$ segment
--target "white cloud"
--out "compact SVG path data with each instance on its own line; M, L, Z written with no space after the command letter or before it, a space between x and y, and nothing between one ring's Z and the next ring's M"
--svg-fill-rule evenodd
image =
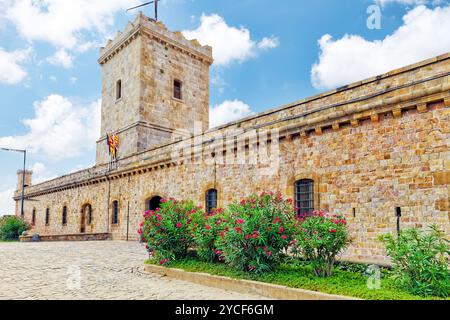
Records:
M27 61L30 57L33 51L31 48L22 50L18 50L11 52L4 51L0 46L0 83L10 84L10 85L19 83L23 81L27 75L27 72L19 63Z
M427 4L437 5L441 4L445 2L445 0L375 0L376 3L382 6L387 6L385 5L396 3L404 5L409 5L413 6Z
M356 81L383 73L410 64L445 53L450 51L450 38L447 33L450 28L450 6L431 9L422 6L418 6L407 13L403 18L403 25L390 35L381 40L370 41L356 35L345 35L342 39L334 40L328 34L323 36L319 41L320 53L318 62L312 66L311 76L313 85L317 88L326 89L337 87Z
M270 36L272 37L264 37L258 44L258 48L263 49L261 50L266 50L275 48L279 46L280 42L278 38L274 36Z
M77 77L70 77L69 80L71 84L77 84L75 83L79 80L78 79Z
M55 54L47 58L47 62L53 65L57 66L61 66L67 69L72 68L73 66L73 56L68 53L65 49L59 49L59 50L55 52Z
M28 132L24 135L0 137L0 146L4 147L25 148L32 153L49 161L55 161L75 157L79 155L85 150L92 150L95 146L95 142L100 133L100 101L94 102L86 106L75 104L67 98L59 95L50 95L46 99L34 103L34 109L35 113L33 118L23 120L24 125L28 128Z
M242 62L256 55L258 49L268 49L276 47L279 43L275 37L265 38L259 43L252 39L249 30L242 26L238 28L230 26L227 24L223 17L216 14L208 15L203 14L201 18L201 24L196 30L187 30L183 31L184 36L189 39L196 39L204 45L209 45L213 47L213 54L216 65L227 65L235 61Z
M42 41L50 43L59 48L74 49L90 41L83 36L82 32L86 31L91 34L105 34L108 27L113 25L114 14L131 6L141 3L143 1L137 0L79 0L75 1L61 0L3 0L7 2L5 17L14 24L21 35L29 41Z
M254 114L249 106L243 102L238 100L226 100L222 104L211 107L210 112L210 127L213 128L248 116Z
M12 199L15 189L16 188L12 188L2 191L0 191L0 216L5 215L13 215L15 212L15 204L13 200Z

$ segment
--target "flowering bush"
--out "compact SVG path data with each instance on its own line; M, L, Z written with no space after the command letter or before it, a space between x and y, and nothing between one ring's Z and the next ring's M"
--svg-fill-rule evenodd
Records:
M219 234L218 245L219 249L225 262L239 270L254 272L259 273L267 271L274 270L281 260L283 255L283 250L287 248L293 239L294 231L294 220L295 212L292 205L292 200L284 200L281 194L264 193L259 196L254 195L248 198L244 199L239 203L235 203L229 206L228 214L228 218L224 225L224 230Z
M220 260L222 252L218 249L217 240L224 231L226 218L222 209L216 209L210 214L206 214L200 210L191 216L192 220L191 228L194 238L198 257L203 261L212 262Z
M312 264L315 275L321 277L328 277L332 275L333 267L337 255L341 253L346 248L350 242L348 234L347 222L343 216L335 215L329 215L322 211L319 212L315 211L312 216L299 216L297 224L297 232L295 244L293 248L293 253L300 255Z
M0 217L0 240L15 240L19 239L19 236L25 231L29 230L30 228L29 224L22 219L18 217L14 216L8 216L6 217Z
M189 248L193 243L193 236L191 233L190 225L192 220L191 215L197 212L198 208L190 201L186 201L180 202L174 199L166 200L162 199L161 207L154 211L146 211L144 214L144 220L140 226L139 233L141 234L142 240L146 242L150 255L162 265L167 263L172 260L182 258L186 256Z
M380 240L384 242L386 246L387 254L391 257L393 264L393 275L395 283L401 288L405 289L411 293L424 296L431 295L446 297L450 296L450 273L448 261L450 253L450 241L446 239L445 232L441 231L435 226L431 226L429 231L425 232L415 229L408 229L401 232L398 238L391 235L386 235L380 236Z

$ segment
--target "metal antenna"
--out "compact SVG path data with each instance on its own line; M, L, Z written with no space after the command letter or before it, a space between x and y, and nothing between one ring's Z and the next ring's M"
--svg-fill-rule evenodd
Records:
M146 6L150 4L154 4L155 6L155 20L158 21L158 2L161 0L155 0L153 1L147 2L143 4L127 9L126 12L130 11L131 10L136 9L141 7Z

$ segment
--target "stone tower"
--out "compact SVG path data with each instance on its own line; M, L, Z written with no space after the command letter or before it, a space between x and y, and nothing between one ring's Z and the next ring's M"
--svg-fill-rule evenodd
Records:
M99 62L102 68L102 99L101 122L101 137L97 144L96 165L107 163L109 159L106 137L107 133L116 133L121 140L117 159L122 159L132 155L172 141L178 137L192 134L195 129L205 131L209 126L209 68L213 61L211 47L200 45L197 40L188 40L179 32L169 32L163 23L154 21L140 13L133 22L128 23L123 33L118 32L114 40L109 40L105 48L101 48Z

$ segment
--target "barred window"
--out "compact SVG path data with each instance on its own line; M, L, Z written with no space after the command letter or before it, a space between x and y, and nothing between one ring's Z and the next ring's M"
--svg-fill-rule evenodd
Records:
M48 226L50 222L50 212L49 208L46 209L45 220L45 225Z
M87 225L91 225L92 223L92 208L90 204L89 203L86 207L86 213Z
M208 214L212 212L213 210L217 208L217 190L215 189L209 189L206 193L205 201L206 203L206 211Z
M116 199L114 202L113 200L112 211L113 209L112 220L112 224L118 224L118 219L119 207L119 203Z
M62 219L62 223L63 225L67 225L67 208L65 205L63 208Z
M36 209L33 209L32 214L32 219L31 223L33 227L34 226L36 221Z
M295 182L295 200L296 208L298 209L297 213L300 215L311 215L314 210L314 181L309 179L303 179Z

